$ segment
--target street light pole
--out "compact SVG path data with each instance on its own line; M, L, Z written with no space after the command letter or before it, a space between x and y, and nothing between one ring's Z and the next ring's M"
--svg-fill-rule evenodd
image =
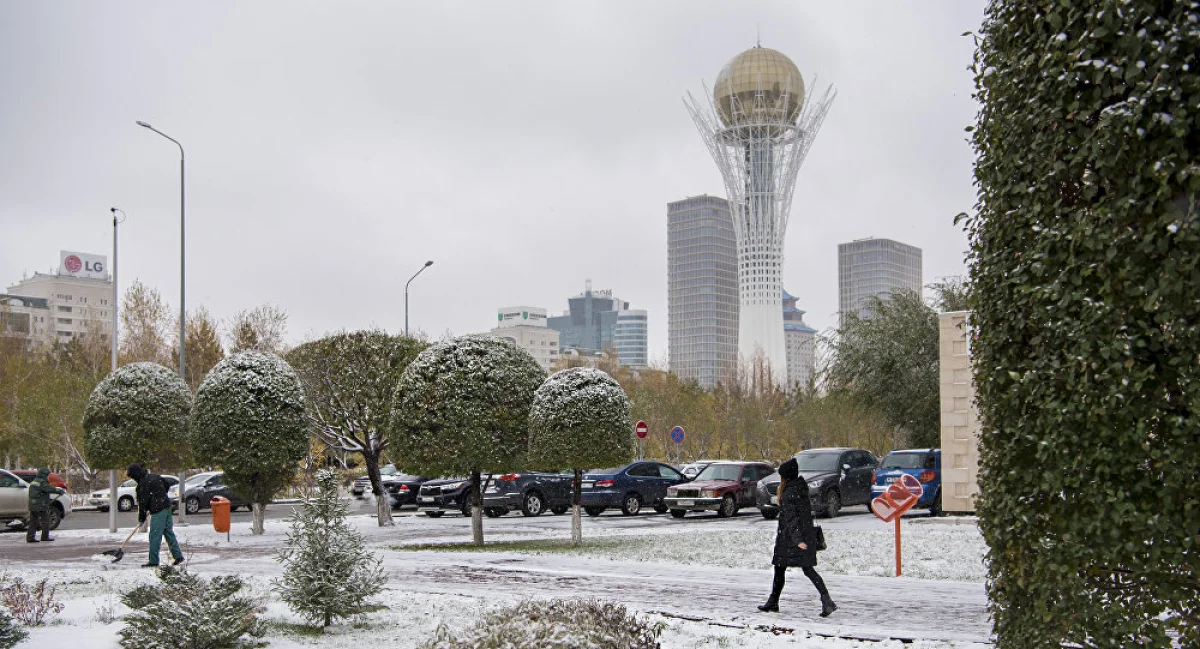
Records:
M111 206L110 211L113 217L113 259L112 270L113 290L112 313L111 350L111 372L115 372L118 368L118 355L119 321L118 317L119 303L118 262L118 226L126 217L125 211ZM109 531L114 534L117 530L118 490L117 471L114 467L109 473L110 488L109 517ZM121 215L119 220L117 215L119 211Z
M185 274L185 159L184 148L180 142L145 122L138 120L137 125L152 131L176 144L180 152L180 308L179 331L179 376L187 384L185 368L186 349L185 340L186 309ZM178 488L179 502L177 519L180 525L185 523L186 509L183 499L184 493L184 474L181 468L178 478Z
M414 279L435 262L432 261L427 261L422 268L417 271L408 281L405 286L405 304L404 308L405 312L405 336L408 337L409 333L408 302L409 290L409 286Z

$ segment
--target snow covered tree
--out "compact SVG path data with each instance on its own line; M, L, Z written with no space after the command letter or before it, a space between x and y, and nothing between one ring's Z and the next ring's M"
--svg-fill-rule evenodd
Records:
M381 592L386 580L380 560L366 549L363 537L345 521L348 508L339 498L337 477L332 471L324 470L317 474L317 491L314 499L308 500L295 513L291 530L277 560L286 565L283 577L275 582L274 588L292 609L306 619L327 627L335 620L369 612L367 600Z
M509 341L485 336L465 336L435 345L422 352L405 370L396 388L390 424L391 446L405 450L395 465L412 473L437 476L468 475L471 483L473 541L477 544L483 543L480 491L481 471L497 472L517 469L527 447L529 413L534 393L545 378L545 372L530 354Z
M1200 299L1200 3L1196 0L994 0L989 2L974 65L980 110L975 128L977 214L965 217L970 237L971 346L980 419L980 494L975 501L988 552L990 607L999 649L1046 647L1200 647L1200 508L1195 494L1200 458Z
M119 631L121 646L127 649L248 649L261 646L265 628L259 616L264 609L257 597L241 593L247 584L238 576L217 576L210 581L181 569L164 566L157 570L158 583L137 587L121 596L121 602L134 611L123 618L126 626Z
M329 336L300 345L285 356L302 380L307 400L309 417L317 437L329 447L342 452L362 454L376 501L378 525L392 525L392 519L389 498L382 485L380 473L381 456L389 445L387 427L393 393L405 368L427 345L420 340L390 335L382 331L357 331Z
M580 504L582 471L588 468L620 465L631 461L635 454L633 426L630 416L630 402L625 392L615 380L600 370L580 367L562 370L550 376L535 392L529 420L529 447L528 460L531 467L553 471L569 468L575 470L572 503L572 541L576 546L582 543Z
M96 468L123 469L136 461L155 471L183 470L189 460L187 429L193 401L190 390L175 372L155 363L145 362L122 366L103 379L93 390L84 412L85 452L90 466Z
M23 640L28 636L28 632L23 629L4 609L0 608L0 649L10 649Z
M445 626L439 627L435 637L421 645L419 649L475 649L499 647L508 648L567 649L659 649L661 645L658 640L665 627L664 623L655 623L628 611L623 604L593 599L556 599L552 600L528 600L490 612L469 628L455 633Z
M224 471L224 482L252 504L254 514L252 534L262 534L266 505L294 476L298 462L305 457L309 440L304 395L299 378L289 365L278 356L256 352L246 352L228 356L215 366L197 390L189 434L198 460L205 465L220 466Z

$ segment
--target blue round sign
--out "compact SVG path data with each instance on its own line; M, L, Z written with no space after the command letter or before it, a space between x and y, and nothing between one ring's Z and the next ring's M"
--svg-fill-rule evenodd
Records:
M670 436L673 442L677 444L682 443L685 433L683 427L677 426L671 430Z

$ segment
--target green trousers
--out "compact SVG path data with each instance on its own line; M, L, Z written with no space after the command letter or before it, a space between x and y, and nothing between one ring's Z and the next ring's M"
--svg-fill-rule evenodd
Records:
M171 509L167 508L150 516L149 544L149 563L153 565L159 564L159 558L161 542L165 536L172 558L179 560L183 559L183 555L173 530L173 521Z

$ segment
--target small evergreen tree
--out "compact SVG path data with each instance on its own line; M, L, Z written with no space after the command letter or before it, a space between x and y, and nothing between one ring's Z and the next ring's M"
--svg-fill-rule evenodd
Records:
M122 596L122 603L134 611L125 617L126 625L119 633L121 646L127 649L247 649L264 645L261 639L265 631L259 616L263 609L256 597L240 593L246 584L237 576L220 576L208 581L181 569L164 566L157 571L159 583L138 587Z
M339 498L337 477L332 471L324 470L317 474L317 491L315 499L306 501L296 514L284 548L276 558L286 566L283 577L275 582L274 588L292 609L306 619L328 626L335 620L369 612L366 600L380 592L386 580L380 560L365 549L363 536L346 523L347 507Z
M28 636L28 632L21 628L7 612L0 608L0 649L9 649L22 641Z

